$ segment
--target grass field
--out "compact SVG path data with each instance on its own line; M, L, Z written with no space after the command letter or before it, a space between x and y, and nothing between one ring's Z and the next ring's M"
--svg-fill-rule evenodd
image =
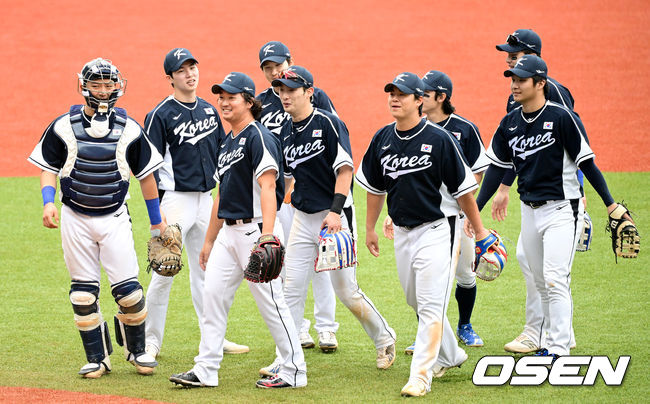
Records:
M181 389L174 387L167 379L170 374L191 369L200 337L189 293L187 268L175 279L165 341L155 376L139 377L132 366L123 360L121 348L112 354L113 373L98 380L83 380L75 373L86 362L68 298L69 276L63 261L59 232L42 228L38 178L23 178L0 178L3 195L0 204L0 266L0 386L26 386L117 395L180 403L230 401L253 402L387 402L400 400L399 391L408 379L410 358L401 351L414 340L416 326L415 314L407 305L397 279L392 246L382 237L380 258L373 259L364 247L365 193L359 189L355 193L360 234L358 280L366 294L371 297L398 335L398 356L393 367L385 371L375 369L375 349L355 318L338 302L337 309L339 351L325 355L316 350L306 350L309 380L308 388L291 391L267 391L254 388L258 369L274 359L274 345L247 287L240 287L231 311L227 334L228 339L251 346L250 354L225 357L220 374L220 386L212 389ZM472 322L486 343L483 348L466 348L470 358L462 368L449 371L445 377L434 380L428 400L460 402L645 402L650 392L647 369L650 364L648 349L648 269L650 260L647 249L650 209L650 173L607 173L605 177L616 200L624 199L635 213L642 238L642 250L639 259L615 262L609 237L604 231L606 216L604 207L591 187L587 186L588 210L595 226L592 251L577 254L573 268L574 324L578 347L571 353L575 355L607 355L615 360L621 355L631 355L632 359L622 387L607 387L599 377L594 387L476 387L470 382L474 366L481 356L504 354L503 345L519 334L524 322L525 286L514 254L519 228L519 208L515 192L511 195L510 216L504 224L492 223L487 208L482 218L506 238L510 261L501 277L492 283L479 282L478 296ZM138 185L134 182L130 206L141 270L140 279L146 289L150 277L145 271L145 241L148 236L146 213ZM100 303L104 317L111 324L116 307L104 274ZM456 304L452 296L448 315L453 325L457 320ZM307 316L313 320L311 300L308 300Z

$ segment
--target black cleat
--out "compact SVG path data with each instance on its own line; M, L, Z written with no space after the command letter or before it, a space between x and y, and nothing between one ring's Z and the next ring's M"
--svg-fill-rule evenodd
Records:
M186 372L177 374L172 374L169 378L170 382L186 387L208 387L201 382L192 370Z

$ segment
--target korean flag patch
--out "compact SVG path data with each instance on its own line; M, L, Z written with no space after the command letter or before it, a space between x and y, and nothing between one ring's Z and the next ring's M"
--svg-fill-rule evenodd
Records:
M544 130L552 130L553 128L553 122L544 122L543 127Z
M214 111L213 109L208 107L209 108L204 108L205 113L208 115L214 115Z
M421 148L421 152L430 153L431 153L432 146L428 144L422 144Z
M461 136L461 132L450 132L457 138L455 139L460 140Z
M247 138L241 138L239 141L239 145L245 145L246 139Z
M321 138L322 136L322 130L320 129L316 130L313 130L312 137L315 138Z

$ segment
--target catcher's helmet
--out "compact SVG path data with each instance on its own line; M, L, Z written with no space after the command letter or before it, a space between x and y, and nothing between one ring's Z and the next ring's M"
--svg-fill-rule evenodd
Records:
M127 80L123 78L116 66L109 60L101 58L97 58L85 64L78 76L78 90L84 97L88 106L100 113L109 113L112 109L120 96L124 94ZM94 96L88 87L89 83L96 82L100 82L105 83L106 80L110 80L115 84L109 95L108 99L100 99Z

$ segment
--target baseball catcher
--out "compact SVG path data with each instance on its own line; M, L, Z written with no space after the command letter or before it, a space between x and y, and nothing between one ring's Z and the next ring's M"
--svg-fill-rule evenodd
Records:
M609 215L609 222L606 230L611 233L613 251L617 261L617 257L630 258L637 258L640 248L640 237L635 224L631 220L631 215L624 204L619 203L613 211Z
M276 236L271 234L261 235L252 249L248 264L245 270L244 275L247 280L256 283L266 283L270 282L278 277L282 269L285 251L284 247Z
M180 224L173 224L166 227L165 231L159 235L154 235L148 242L148 262L147 273L152 269L161 276L172 277L176 275L182 268L182 236Z

